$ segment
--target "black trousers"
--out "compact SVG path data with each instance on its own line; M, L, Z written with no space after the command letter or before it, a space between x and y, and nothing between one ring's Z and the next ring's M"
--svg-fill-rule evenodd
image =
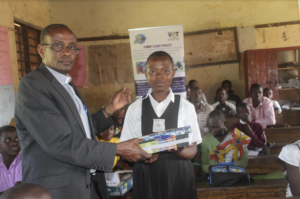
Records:
M92 179L91 178L90 191L90 199L101 199L101 197L98 193L98 192Z

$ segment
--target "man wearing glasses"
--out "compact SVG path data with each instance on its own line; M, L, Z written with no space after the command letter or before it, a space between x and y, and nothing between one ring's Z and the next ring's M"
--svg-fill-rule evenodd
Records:
M52 24L43 29L41 36L41 43L37 49L42 59L40 67L23 77L19 85L16 98L15 121L22 149L23 165L23 182L37 184L47 189L50 193L52 198L59 199L72 198L76 199L97 198L108 198L105 179L103 172L111 172L115 156L121 156L130 161L144 160L151 157L139 147L138 140L134 139L118 144L99 142L95 139L96 135L114 124L110 117L112 113L130 102L130 92L125 88L115 94L110 102L95 113L90 115L80 93L72 82L68 72L73 68L76 56L79 52L76 36L67 26L59 24Z

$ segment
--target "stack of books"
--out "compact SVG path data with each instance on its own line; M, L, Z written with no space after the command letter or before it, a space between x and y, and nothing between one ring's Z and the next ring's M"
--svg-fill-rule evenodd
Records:
M139 139L144 140L140 143L140 147L145 151L150 154L169 150L176 149L191 145L192 141L192 136L191 129L190 125L185 127L177 128L167 130L160 132L155 133L145 136L140 137Z

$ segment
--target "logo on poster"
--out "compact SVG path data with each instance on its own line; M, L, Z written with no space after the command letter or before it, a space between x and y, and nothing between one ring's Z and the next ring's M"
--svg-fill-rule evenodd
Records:
M179 32L168 32L169 40L178 40L179 38L178 39L179 35Z
M145 35L141 34L137 34L139 35L135 36L135 39L134 44L143 44L144 43L146 39Z

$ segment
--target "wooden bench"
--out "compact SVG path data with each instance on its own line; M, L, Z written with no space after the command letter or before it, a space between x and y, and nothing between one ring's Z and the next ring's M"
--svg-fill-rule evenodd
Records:
M270 180L257 180L256 181L247 186L224 187L211 187L209 182L197 182L197 195L199 199L205 198L214 199L247 199L266 198L270 198L285 197L287 183L286 179L274 179Z
M284 128L269 128L265 129L265 132L267 140L268 143L275 142L275 146L273 146L270 150L271 154L279 154L282 148L283 147L294 142L295 142L300 139L300 126L292 126L294 127Z
M248 165L246 168L246 172L250 174L251 175L260 175L272 173L278 171L284 171L284 166L280 164L277 160L278 160L278 155L265 155L263 156L249 156L248 159Z

